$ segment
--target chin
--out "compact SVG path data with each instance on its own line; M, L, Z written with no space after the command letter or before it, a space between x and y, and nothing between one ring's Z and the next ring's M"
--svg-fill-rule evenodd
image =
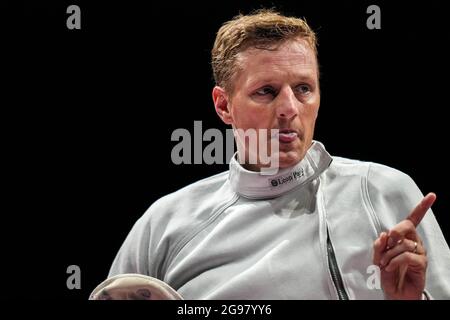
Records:
M300 152L291 151L289 152L280 152L279 159L279 168L282 168L280 169L291 167L295 165L303 159L302 153Z

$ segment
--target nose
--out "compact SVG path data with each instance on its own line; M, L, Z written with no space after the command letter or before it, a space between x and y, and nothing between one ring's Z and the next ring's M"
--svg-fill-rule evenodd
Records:
M291 87L287 86L282 89L277 96L276 114L278 118L289 119L293 118L294 116L298 115L298 106L299 102L296 97Z

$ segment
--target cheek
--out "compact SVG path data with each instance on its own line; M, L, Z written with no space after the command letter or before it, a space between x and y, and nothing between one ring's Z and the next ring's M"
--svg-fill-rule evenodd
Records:
M313 98L305 104L301 110L301 113L303 117L309 121L315 121L318 115L319 108L320 104L320 96Z
M249 128L266 128L271 127L270 125L272 121L273 116L269 109L259 108L253 108L250 106L246 106L240 109L238 108L234 108L233 117L234 123L236 127L244 129Z
M319 106L320 105L316 104L311 105L311 104L304 107L299 117L305 131L306 136L310 137L314 134L313 133L315 127L315 123L317 119L318 114Z

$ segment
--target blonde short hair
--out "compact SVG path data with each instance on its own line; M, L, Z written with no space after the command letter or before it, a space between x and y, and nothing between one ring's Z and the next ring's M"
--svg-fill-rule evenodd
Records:
M217 85L222 87L230 93L233 89L231 81L238 68L236 61L238 54L250 47L265 48L296 38L300 38L306 40L313 50L317 58L317 42L315 33L309 26L304 19L284 16L277 12L270 9L263 9L254 12L249 15L244 15L240 14L222 25L217 34L212 51L212 66L214 78Z

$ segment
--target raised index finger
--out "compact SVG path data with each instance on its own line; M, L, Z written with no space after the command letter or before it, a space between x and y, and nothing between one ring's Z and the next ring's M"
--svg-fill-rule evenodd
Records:
M436 199L436 194L429 192L422 200L413 210L409 215L407 218L409 220L413 223L415 227L417 227L425 215L428 210L432 205Z

